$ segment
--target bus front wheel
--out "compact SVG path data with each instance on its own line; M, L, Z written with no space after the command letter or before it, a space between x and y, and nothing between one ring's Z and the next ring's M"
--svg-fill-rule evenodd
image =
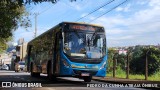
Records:
M86 82L91 82L92 78L92 76L85 76L87 77L83 77L85 83Z

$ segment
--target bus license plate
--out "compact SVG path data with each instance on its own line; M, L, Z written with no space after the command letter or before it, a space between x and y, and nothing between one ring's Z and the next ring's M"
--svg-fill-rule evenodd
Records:
M90 76L89 73L81 73L81 76Z

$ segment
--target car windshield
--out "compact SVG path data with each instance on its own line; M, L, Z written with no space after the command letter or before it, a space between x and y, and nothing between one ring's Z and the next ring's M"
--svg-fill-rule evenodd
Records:
M64 51L68 56L73 57L88 58L102 58L106 53L106 39L104 33L103 34L97 33L92 32L92 33L76 32L65 32L64 35Z

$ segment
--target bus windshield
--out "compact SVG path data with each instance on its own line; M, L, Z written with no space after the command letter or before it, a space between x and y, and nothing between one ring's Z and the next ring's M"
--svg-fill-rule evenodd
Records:
M86 58L90 59L97 58L102 58L106 53L106 40L105 35L104 33L92 32L79 32L71 31L69 32L65 32L64 35L64 49L65 55L66 53L69 57L82 58Z

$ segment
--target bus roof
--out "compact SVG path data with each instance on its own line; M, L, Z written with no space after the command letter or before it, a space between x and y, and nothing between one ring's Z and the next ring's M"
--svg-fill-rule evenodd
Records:
M35 38L28 42L30 43L36 39L40 37L44 34L55 28L61 24L66 24L64 23L69 24L76 24L89 25L99 27L104 27L99 25L93 24L92 24L81 22L69 22L63 21L65 22L62 22L51 28L45 32ZM29 45L29 44L28 43L28 45Z
M76 24L81 24L94 26L100 27L104 27L103 26L95 24L91 24L83 22L68 22L65 21L61 23L65 23Z

